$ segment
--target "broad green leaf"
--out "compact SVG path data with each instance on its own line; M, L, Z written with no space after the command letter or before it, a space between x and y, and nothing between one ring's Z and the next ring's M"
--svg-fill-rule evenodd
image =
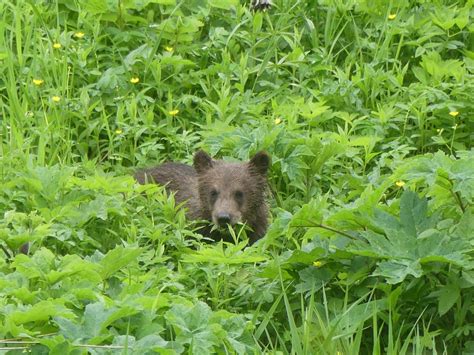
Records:
M310 165L313 171L320 174L325 164L327 164L330 160L336 156L345 152L345 145L343 144L335 138L329 138L322 135L315 135L309 144L311 145L311 148L314 153L314 156L310 157Z
M138 309L133 309L127 306L118 308L114 307L107 308L103 302L97 302L86 305L83 314L82 319L78 320L73 320L67 319L61 316L56 317L55 321L58 325L60 329L60 333L69 339L82 339L100 342L102 338L108 338L106 328L118 319L130 316L137 313Z
M0 240L4 240L7 245L14 250L17 250L21 246L27 242L40 242L42 239L51 234L51 224L45 222L44 218L38 215L37 211L34 211L28 214L11 210L4 213L4 223L0 223Z
M103 332L104 331L105 331L107 327L113 323L117 320L122 318L126 318L136 314L139 313L139 309L132 307L128 305L120 305L120 307L118 308L112 308L104 322L101 324Z
M408 190L403 193L400 202L400 221L406 233L414 237L419 233L427 229L425 224L429 224L429 220L427 217L427 203L426 199L422 199L414 192Z
M165 5L174 5L176 4L176 0L147 0L151 3L153 3Z
M8 318L16 324L22 324L30 322L47 321L52 317L60 316L61 317L73 318L75 316L73 312L64 306L64 301L60 300L44 300L46 301L41 301L32 306L27 306L19 307L18 310L8 315Z
M131 176L115 177L110 176L103 173L96 173L95 175L86 177L85 178L71 177L68 182L72 187L78 187L82 190L88 191L89 190L96 191L99 193L110 195L114 195L120 193L125 193L129 191L133 187L136 182Z
M326 253L326 250L320 247L317 247L306 253L304 250L296 250L292 253L291 257L286 260L285 264L288 263L295 263L312 264L316 261L322 256Z
M165 340L158 335L150 334L138 340L136 340L133 336L129 335L122 335L114 337L113 345L120 345L126 347L134 353L147 354L151 351L161 354L166 355L172 355L177 354L185 350L181 347L176 344ZM178 350L182 348L181 351Z
M305 104L299 107L299 112L302 117L308 120L311 120L327 112L330 108L330 107L326 105L326 102L322 101L320 102L308 102Z
M93 15L97 15L106 13L110 11L108 3L110 3L108 1L98 0L88 0L86 1L82 1L86 11Z
M29 175L24 174L21 180L33 194L31 197L38 203L39 207L45 207L47 203L56 200L64 189L68 181L72 176L76 169L69 167L61 167L58 165L50 167L38 167L28 170Z
M299 293L317 292L329 281L334 277L334 272L328 269L323 268L319 268L312 266L310 266L298 272L301 282L295 286L295 291Z
M172 5L176 5L176 0L125 0L124 3L126 8L141 10L150 4Z
M462 30L463 29L469 24L470 13L471 7L472 9L472 4L469 6L467 3L463 8L459 10L459 12L456 17L455 20L456 25Z
M50 250L45 248L41 248L34 253L34 255L30 256L25 255L21 254L16 256L12 264L12 266L28 279L41 278L46 278L46 275L52 271L54 267L56 261L56 257Z
M419 278L424 274L421 265L431 262L440 262L451 263L463 267L472 267L473 263L468 256L468 241L464 236L459 234L458 229L451 229L451 232L438 230L439 215L434 214L428 218L427 211L427 201L418 197L414 192L407 190L402 194L400 205L400 223L394 216L376 209L372 222L380 230L376 231L365 231L360 234L366 241L355 241L347 250L356 254L385 260L379 263L374 275L385 277L389 283L400 283L409 275Z
M221 9L228 10L232 8L233 7L235 7L240 3L236 0L209 0L209 5L212 7L220 8Z
M212 247L204 247L198 251L184 255L182 258L182 262L196 263L200 262L207 263L212 263L226 265L233 265L260 262L266 260L266 256L256 254L248 249L242 251L244 244L241 243L235 247L229 246L225 248L223 242L222 244Z
M244 316L234 314L224 310L220 310L211 315L211 320L219 323L225 332L225 340L229 342L235 350L237 354L242 354L257 353L259 349L256 345L249 331L248 323Z
M83 315L83 319L80 325L76 325L72 326L72 324L62 330L66 331L63 334L67 337L75 339L80 333L80 338L85 339L90 339L99 336L104 328L104 324L108 317L112 314L114 310L105 308L104 304L99 302L95 303L86 305ZM69 332L78 332L75 334Z
M458 285L452 284L448 284L435 293L438 297L438 312L441 317L452 308L460 296L460 289Z
M59 329L59 334L67 339L83 339L87 337L87 333L86 335L77 321L68 319L63 317L55 317L54 322Z
M126 248L119 246L114 249L108 252L100 262L99 264L101 268L100 273L101 277L105 280L124 267L133 262L137 259L140 254L142 250L141 248Z
M111 92L117 89L125 73L125 69L122 65L117 67L113 67L106 69L99 80L96 85L98 90L105 92Z
M253 21L253 32L256 33L260 32L262 26L263 20L263 16L261 12L257 12L254 14Z
M72 344L68 341L61 335L52 335L54 336L39 338L39 343L49 348L49 354L57 355L68 354L72 352L73 350Z
M295 227L293 226L308 227L315 226L322 223L323 218L323 214L325 203L325 201L318 200L313 198L309 203L303 205L293 216L291 221L290 226Z
M409 274L417 278L421 277L423 275L423 271L419 262L420 261L400 260L395 260L393 261L383 261L379 263L377 268L373 275L376 276L381 276L385 278L389 284L396 284L402 282Z
M453 162L451 168L449 172L450 177L453 181L453 190L461 196L462 200L472 204L474 203L474 158L466 158L468 159L458 160Z
M163 66L169 65L173 66L177 72L185 67L191 67L195 66L195 63L189 60L185 59L178 55L174 55L170 56L163 56L160 60L160 64Z
M172 306L170 310L166 312L165 317L168 322L172 325L174 330L177 335L176 341L186 344L189 344L190 352L194 354L214 353L216 346L219 342L213 331L214 329L209 322L212 312L208 305L202 302L198 302L193 306L179 304Z
M98 283L102 280L98 273L99 267L98 265L81 259L78 255L66 255L57 266L57 269L50 272L45 276L47 280L51 285L67 277L70 277L76 275L80 275L80 279L84 280L86 279Z

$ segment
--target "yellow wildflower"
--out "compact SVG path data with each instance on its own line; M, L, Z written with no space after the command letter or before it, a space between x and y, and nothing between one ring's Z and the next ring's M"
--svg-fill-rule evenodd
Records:
M177 109L173 110L172 110L168 112L171 116L176 116L179 112L179 110Z
M44 82L44 80L40 79L33 79L33 83L37 86L41 86Z
M395 186L402 187L405 185L405 182L400 180L401 181L397 181L395 184L397 185Z
M130 82L133 84L137 84L140 80L138 77L134 77L130 79Z
M74 35L74 37L78 38L79 39L83 38L85 35L84 33L79 31L80 32L76 32Z
M123 132L123 130L121 129L116 129L115 132L117 134L122 134Z
M174 48L170 46L166 46L164 47L167 52L171 52L175 49Z
M52 98L51 98L53 102L57 102L56 103L60 101L61 100L60 96L54 95L56 96L52 96Z
M448 113L450 114L448 115L452 115L450 116L455 117L459 115L459 112L457 111L452 111Z
M394 20L395 19L397 15L395 14L389 14L388 17L389 20Z
M53 44L53 48L56 49L60 49L62 47L60 43L56 42Z
M318 267L320 267L324 264L320 261L314 261L313 264L313 266Z
M274 120L274 123L275 125L279 125L282 121L282 119L281 118L277 118Z

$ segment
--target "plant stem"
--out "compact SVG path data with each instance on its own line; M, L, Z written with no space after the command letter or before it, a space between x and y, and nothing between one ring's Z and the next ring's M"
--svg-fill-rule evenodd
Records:
M357 240L357 238L346 233L338 230L332 227L331 227L321 224L314 223L314 224L310 222L310 224L308 225L295 225L292 227L298 227L302 228L307 227L313 227L320 228L337 233L338 234L346 237L353 240Z
M11 255L6 248L2 245L0 245L0 247L3 251L5 254L7 258L7 259L11 259Z

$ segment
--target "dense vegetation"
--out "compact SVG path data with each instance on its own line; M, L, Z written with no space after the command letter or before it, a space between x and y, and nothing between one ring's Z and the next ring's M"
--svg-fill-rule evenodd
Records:
M233 0L58 0L54 1L6 0L0 2L0 340L0 350L12 355L29 349L36 354L254 353L333 354L474 353L474 335L474 1L376 0L276 0L269 12L252 12L249 2ZM270 177L272 222L266 237L247 248L245 235L235 236L236 243L206 243L162 187L136 184L131 175L136 168L170 160L189 162L199 147L220 158L244 160L262 148L273 156ZM21 254L18 249L28 240L30 254Z

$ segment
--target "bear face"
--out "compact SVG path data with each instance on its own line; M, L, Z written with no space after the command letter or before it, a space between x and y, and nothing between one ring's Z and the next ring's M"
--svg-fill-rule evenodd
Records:
M270 156L264 152L257 153L249 162L238 163L213 160L205 151L198 151L194 157L194 165L198 178L198 192L204 218L213 222L216 226L223 227L228 224L233 225L240 222L248 224L255 233L260 234L258 230L266 231L267 217L267 209L265 199L267 183L267 172L270 165Z

